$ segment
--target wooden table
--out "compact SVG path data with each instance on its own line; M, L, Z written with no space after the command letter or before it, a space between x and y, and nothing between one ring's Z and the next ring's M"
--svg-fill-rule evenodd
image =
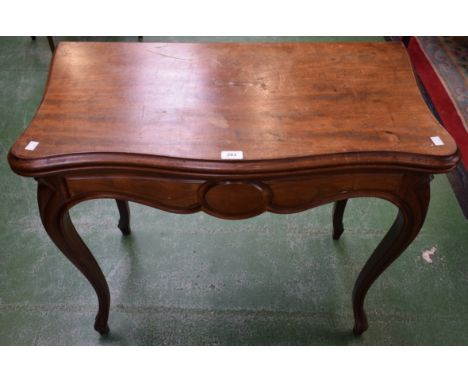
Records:
M39 212L46 231L57 246L91 283L97 293L99 306L94 329L107 334L110 297L108 286L101 269L73 226L67 210L80 202L97 198L115 198L120 212L119 226L124 234L130 234L128 200L176 213L204 212L224 219L244 219L269 211L282 214L298 212L326 203L335 202L333 217L333 238L338 239L343 231L342 218L347 199L355 197L378 197L392 202L400 209L396 220L358 276L352 298L355 321L354 332L359 335L369 326L362 306L368 289L381 273L401 254L417 235L424 221L429 202L431 174L449 172L459 160L456 144L429 112L420 95L404 47L396 43L232 43L190 44L128 43L61 43L54 56L44 97L34 119L10 150L8 159L13 170L20 175L34 177L38 182Z

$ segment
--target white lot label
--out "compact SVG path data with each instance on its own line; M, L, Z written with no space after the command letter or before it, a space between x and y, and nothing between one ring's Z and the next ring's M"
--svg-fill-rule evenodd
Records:
M444 145L444 144L442 140L439 136L433 136L435 137L431 137L431 139L434 144L434 145L439 146Z
M242 160L243 158L243 151L221 151L221 159L228 160Z
M39 142L35 141L31 141L26 145L25 150L31 151L36 150L34 149L38 146Z

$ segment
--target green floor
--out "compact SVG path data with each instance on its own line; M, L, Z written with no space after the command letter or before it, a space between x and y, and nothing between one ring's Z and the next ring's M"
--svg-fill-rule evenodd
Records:
M353 199L348 205L344 221L346 230L339 243L331 239L331 205L288 216L267 214L245 221L223 221L200 213L188 216L170 214L131 203L133 235L124 239L116 227L118 215L114 201L104 200L84 203L72 209L72 217L80 233L100 263L109 283L112 301L110 320L111 334L102 338L92 329L97 303L94 292L82 276L59 252L49 239L40 223L35 198L35 180L18 177L9 168L6 158L8 149L31 119L41 99L51 55L45 37L39 37L35 43L28 37L18 38L0 38L0 257L0 345L93 345L194 345L213 344L236 345L353 345L468 344L468 222L464 220L445 175L436 176L432 185L432 199L426 222L419 236L397 262L378 280L369 293L366 305L371 328L359 339L352 336L351 291L359 270L393 221L397 208L379 199ZM165 38L164 41L220 41L216 38ZM432 264L425 261L421 254L436 246ZM267 38L229 38L228 41L263 40ZM286 38L286 40L306 40L306 38ZM136 37L119 40L136 41ZM315 40L344 40L320 38Z

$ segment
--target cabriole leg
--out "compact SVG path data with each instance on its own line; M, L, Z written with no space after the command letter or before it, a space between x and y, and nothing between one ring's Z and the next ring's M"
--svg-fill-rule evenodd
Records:
M49 181L38 179L38 201L41 219L44 226L51 239L62 252L80 271L88 280L95 290L98 298L99 308L95 321L95 329L101 334L107 334L109 331L108 322L110 303L110 295L108 285L102 272L97 262L87 247L78 234L72 223L68 212L69 208L66 202L66 192L60 179Z
M333 212L333 240L338 240L342 234L344 230L343 225L343 217L345 208L348 200L344 199L345 200L341 200L334 203Z
M118 208L120 216L118 227L121 231L124 236L128 236L131 232L130 227L130 213L128 201L124 200L116 199L116 201Z
M353 303L353 310L355 321L353 332L357 335L362 334L368 327L368 323L366 315L364 311L364 300L369 289L374 282L387 267L397 259L413 240L420 230L424 222L430 198L429 177L427 176L415 177L410 182L414 184L414 188L406 187L402 187L401 198L398 203L399 211L395 221L386 235L380 243L364 266L358 277L354 287L352 299Z

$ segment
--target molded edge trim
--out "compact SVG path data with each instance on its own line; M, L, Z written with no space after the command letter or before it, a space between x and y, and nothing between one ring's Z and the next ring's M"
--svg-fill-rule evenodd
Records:
M268 174L287 173L304 170L334 169L360 166L369 167L381 167L389 169L403 169L413 171L433 173L443 173L450 172L460 160L460 153L458 147L456 152L451 156L431 157L421 155L387 152L346 153L272 160L247 161L208 161L166 157L160 157L138 154L110 153L73 154L47 158L26 160L16 157L10 149L8 156L8 161L13 171L19 175L32 177L52 175L84 168L127 168L157 170L188 174L194 173L235 175L240 174Z

